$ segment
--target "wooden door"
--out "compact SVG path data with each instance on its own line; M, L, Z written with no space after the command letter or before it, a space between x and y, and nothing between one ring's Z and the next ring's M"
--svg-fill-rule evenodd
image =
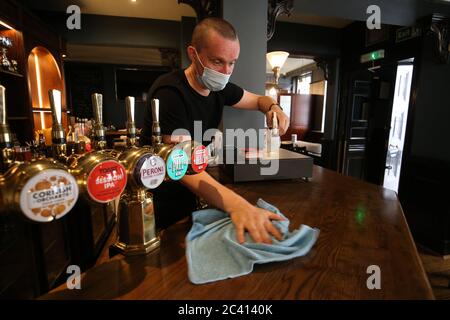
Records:
M357 74L351 82L351 86L348 109L346 120L344 143L344 148L342 166L342 172L346 175L352 176L361 179L365 180L366 158L366 152L368 136L368 122L371 105L371 75L366 71L361 74Z

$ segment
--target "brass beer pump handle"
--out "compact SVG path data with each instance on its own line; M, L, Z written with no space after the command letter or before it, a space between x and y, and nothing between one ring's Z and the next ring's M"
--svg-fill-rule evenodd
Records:
M153 119L152 132L152 146L155 148L159 147L162 145L162 141L161 130L159 122L159 99L152 99L151 101L152 115Z
M52 143L53 157L56 159L61 160L65 159L66 151L66 138L65 131L62 125L62 114L61 93L59 90L51 89L49 92L49 99L52 112L53 123L52 126Z
M159 99L152 99L152 110L153 122L158 122L159 124Z
M133 123L134 125L135 119L135 98L130 96L127 96L125 100L126 105L127 119L128 123Z
M62 110L61 97L61 93L60 91L55 89L51 89L50 91L49 89L49 97L52 113L53 121L53 125L62 125Z
M127 146L135 146L136 144L136 135L135 114L135 98L130 96L129 96L125 98L126 111L127 117L127 135L128 137L127 142Z
M97 93L93 93L91 99L92 97L93 112L95 121L97 125L103 125L102 112L103 108L102 99L102 94Z
M105 130L103 126L103 103L102 94L96 93L91 95L93 110L95 124L94 127L94 150L101 150L106 149Z

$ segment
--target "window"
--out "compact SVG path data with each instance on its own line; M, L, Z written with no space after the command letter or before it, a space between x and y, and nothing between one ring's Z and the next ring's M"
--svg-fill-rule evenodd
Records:
M312 73L310 72L308 73L302 74L297 80L297 94L310 94L310 84L312 80Z
M314 120L315 118L314 130L324 132L325 126L326 103L327 97L327 80L322 80L320 81L314 82L310 84L310 94L316 96L316 103L314 107ZM360 117L364 117L365 111L364 107L360 110L356 110L360 113L353 116Z
M291 116L291 102L292 98L291 95L280 95L280 105L283 109L284 113L289 117Z

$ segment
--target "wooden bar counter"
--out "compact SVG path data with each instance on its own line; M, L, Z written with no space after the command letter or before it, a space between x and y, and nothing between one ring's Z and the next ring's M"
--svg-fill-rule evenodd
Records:
M69 290L64 284L45 295L41 299L228 299L431 299L434 297L406 222L402 209L395 193L384 188L341 175L318 166L314 166L313 178L308 182L297 180L265 182L252 182L236 184L225 183L229 187L253 203L260 197L278 207L291 221L290 230L298 228L303 223L321 230L318 241L307 256L283 262L257 265L251 274L237 278L201 285L194 285L188 281L184 239L191 226L189 220L174 225L162 233L160 249L145 256L124 257L119 255L109 259L107 245L97 264L82 275L81 290ZM367 274L367 268L373 265L379 266L381 273L381 289L368 289L367 281L373 272ZM212 168L210 173L224 183L224 178L217 168Z

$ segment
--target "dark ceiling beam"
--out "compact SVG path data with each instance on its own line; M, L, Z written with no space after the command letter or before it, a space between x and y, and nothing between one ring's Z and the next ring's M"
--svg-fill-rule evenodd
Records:
M369 15L365 12L370 5L378 5L381 10L381 23L388 24L406 26L413 25L420 14L419 9L419 2L424 0L331 0L325 0L303 1L296 0L294 3L294 10L293 14L299 13L300 14L331 17L359 21L366 21Z
M217 0L178 0L178 4L182 3L190 6L195 12L197 17L197 21L200 21L208 17L217 17L221 16L221 1Z

